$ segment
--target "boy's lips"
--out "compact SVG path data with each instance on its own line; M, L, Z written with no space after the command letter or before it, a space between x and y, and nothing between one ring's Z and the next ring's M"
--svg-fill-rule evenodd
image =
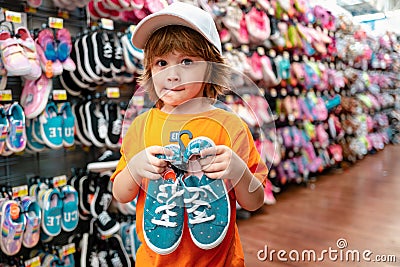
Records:
M182 91L186 89L183 88L164 88L164 90L169 91L175 91L173 92L178 91Z

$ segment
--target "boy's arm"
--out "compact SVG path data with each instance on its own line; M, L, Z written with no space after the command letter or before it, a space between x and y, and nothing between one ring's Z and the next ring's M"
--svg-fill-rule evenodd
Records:
M116 200L122 203L126 203L131 201L136 198L140 188L140 184L141 182L136 180L131 174L127 166L126 166L114 177L113 184L112 193Z
M238 177L237 181L232 181L234 184L235 195L240 206L247 210L252 211L256 210L262 206L264 202L264 188L262 182L251 172L249 168L246 168L243 173L241 177Z

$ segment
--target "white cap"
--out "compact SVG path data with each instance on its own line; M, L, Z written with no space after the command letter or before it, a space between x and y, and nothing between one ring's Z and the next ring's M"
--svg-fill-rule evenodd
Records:
M202 35L222 53L221 43L215 23L211 15L207 12L193 5L181 2L175 2L161 10L146 17L138 23L132 35L132 42L134 46L140 49L143 49L150 36L157 30L165 26L172 25L183 25L195 30Z

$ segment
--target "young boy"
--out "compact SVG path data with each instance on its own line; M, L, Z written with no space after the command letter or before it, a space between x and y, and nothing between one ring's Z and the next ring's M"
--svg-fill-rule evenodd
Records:
M140 78L140 84L156 103L156 107L136 117L124 138L121 149L122 155L113 177L113 195L119 202L130 202L138 195L136 210L137 234L142 243L136 254L136 266L244 266L244 257L236 223L236 201L246 210L255 210L261 207L264 199L263 188L268 171L255 147L251 134L246 124L236 115L213 106L217 97L222 94L228 85L229 73L221 54L221 44L215 24L210 14L190 4L176 2L162 10L147 17L138 24L133 34L132 41L137 48L144 49L144 72Z

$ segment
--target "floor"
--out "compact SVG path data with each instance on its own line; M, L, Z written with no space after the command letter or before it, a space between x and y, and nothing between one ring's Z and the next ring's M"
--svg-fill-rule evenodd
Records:
M373 155L369 155L350 167L343 170L318 177L316 182L307 186L293 185L283 192L277 195L277 204L270 206L265 206L248 220L239 220L238 224L245 255L246 267L271 266L400 266L400 146L390 145L383 150Z

